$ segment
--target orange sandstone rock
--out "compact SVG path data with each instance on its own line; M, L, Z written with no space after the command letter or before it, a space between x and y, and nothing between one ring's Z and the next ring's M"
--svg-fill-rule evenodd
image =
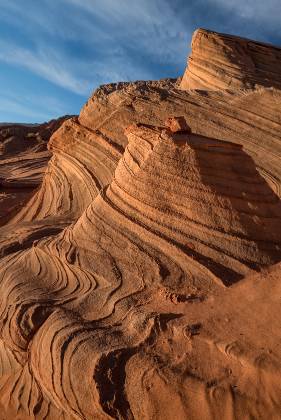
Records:
M40 188L12 219L0 229L0 419L45 420L173 419L256 418L279 418L281 410L281 332L280 328L281 220L281 149L279 49L235 37L199 30L194 37L189 67L180 85L174 80L110 84L100 87L83 107L78 118L68 119L53 135L47 147L52 154ZM14 152L19 142L13 137L2 139L2 148L11 152L0 170L0 178L18 187L38 179L42 161L23 154L20 160ZM35 158L42 144L32 134L28 140ZM256 90L255 84L266 86ZM193 128L193 134L185 121Z
M194 33L191 46L192 50L188 62L187 68L180 84L181 89L223 90L248 89L262 86L269 87L281 88L281 48L271 45L235 36L215 32L200 28Z
M165 122L165 126L172 132L176 133L177 132L186 132L191 133L191 129L188 125L184 117L182 116L178 117L172 117L168 118Z

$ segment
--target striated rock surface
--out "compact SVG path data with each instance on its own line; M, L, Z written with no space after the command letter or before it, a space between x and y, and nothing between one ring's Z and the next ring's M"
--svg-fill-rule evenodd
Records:
M68 119L54 132L48 144L50 159L40 187L31 198L0 230L0 419L39 419L154 419L279 418L281 409L280 288L281 265L281 121L280 116L281 94L278 86L253 88L256 84L268 86L266 82L237 85L230 92L222 85L214 90L207 86L183 88L182 82L170 79L151 82L119 83L100 87L86 103L79 116ZM236 54L237 41L235 37L215 35L228 42L227 55L233 56L231 63L242 66ZM259 48L259 63L275 55L275 48L267 46L263 56ZM213 57L221 55L221 42L213 42ZM12 170L13 183L24 179ZM232 78L233 65L224 68ZM32 178L27 165L25 182Z
M34 189L40 185L48 162L51 156L47 149L47 143L50 137L69 116L65 116L42 124L33 124L29 125L21 124L0 124L0 185L1 189L0 196L0 226L4 223L24 205L34 192Z
M50 151L54 152L40 190L24 208L15 217L12 222L26 222L61 216L73 220L78 217L105 184L109 182L127 143L127 138L124 133L125 128L135 122L139 122L164 127L168 117L183 115L194 133L223 140L225 139L243 145L244 149L254 160L258 170L271 186L277 195L281 196L281 168L280 164L281 146L281 124L280 115L281 91L276 89L263 89L239 92L235 95L223 92L201 92L179 90L175 80L163 80L155 82L122 83L103 86L97 90L82 109L78 118L67 120L53 136L49 144Z
M180 84L181 89L195 89L212 90L227 89L231 90L240 89L249 89L261 86L270 87L281 88L281 48L247 39L220 33L214 32L204 29L198 29L194 34L192 40L192 52L188 62L188 66Z

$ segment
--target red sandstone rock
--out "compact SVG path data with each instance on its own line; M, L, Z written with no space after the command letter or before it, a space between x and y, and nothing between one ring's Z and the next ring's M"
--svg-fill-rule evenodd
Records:
M78 118L68 120L53 134L48 146L52 154L41 186L31 199L0 231L0 418L28 420L148 419L225 418L279 418L281 405L280 292L281 255L280 210L281 160L280 90L275 88L251 89L256 84L278 83L278 74L263 79L261 69L277 68L278 49L248 43L246 48L234 37L199 31L195 38L192 55L195 65L186 73L180 90L175 80L110 84L98 89L83 108ZM19 167L12 148L10 158L14 168L10 175L14 182L35 178L36 166L28 159ZM189 132L182 120L173 119L163 131L165 121L173 115L181 115L197 134ZM255 50L256 69L249 71ZM226 85L236 89L230 93L225 90Z
M51 156L47 149L47 143L52 134L58 129L63 122L67 120L71 116L65 116L42 124L0 124L0 225L3 224L21 209L34 192L35 188L40 185L48 162Z
M198 29L194 34L192 40L192 51L188 61L188 66L180 84L181 89L199 89L210 90L227 89L231 90L240 89L251 89L260 86L281 88L281 49L272 45L238 37L219 33L203 29Z
M191 133L191 129L186 122L185 118L182 116L180 117L172 117L168 118L165 122L165 126L172 132L176 133L177 132L186 132Z

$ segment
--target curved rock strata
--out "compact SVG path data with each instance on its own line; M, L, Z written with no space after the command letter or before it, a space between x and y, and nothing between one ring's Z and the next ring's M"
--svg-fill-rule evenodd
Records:
M183 89L198 89L209 90L228 89L232 90L239 89L250 89L262 86L269 87L281 88L281 49L272 45L230 35L214 32L204 29L198 29L194 34L192 40L192 52L188 60L188 66L181 82L180 87Z
M21 221L29 222L34 220L43 219L49 216L64 217L70 219L80 214L91 202L101 189L111 181L112 175L121 156L120 151L110 144L104 136L97 132L89 130L80 125L75 117L65 122L61 127L52 137L49 143L48 148L53 154L43 181L41 188L33 197L28 206L18 213L12 221L14 223Z
M40 189L27 206L11 220L11 224L45 219L49 217L66 217L70 220L75 220L87 206L105 183L109 182L127 143L124 128L135 122L163 126L167 118L173 115L184 115L195 133L223 140L226 139L235 143L242 144L245 150L253 158L258 169L277 194L281 197L281 170L280 166L281 146L281 124L278 116L280 107L281 95L279 90L265 89L232 95L222 92L194 92L179 90L174 80L164 80L155 82L122 83L100 87L82 109L79 118L66 121L51 141L49 147L54 153Z
M71 116L66 116L41 124L26 125L24 124L0 124L0 225L3 225L12 215L17 213L34 193L35 188L40 186L47 165L51 155L47 148L47 143L52 134Z
M189 302L201 303L209 296L219 295L225 284L231 284L253 270L280 260L281 236L277 228L280 224L280 201L256 170L253 162L238 145L185 132L173 133L169 130L145 125L135 125L127 129L129 142L109 186L104 187L76 222L57 236L40 241L27 250L7 257L2 261L5 267L0 274L0 288L3 297L0 310L1 336L9 350L23 369L21 376L28 369L28 378L24 382L30 389L32 381L41 385L36 402L27 404L26 410L40 417L47 404L64 412L67 418L142 418L133 413L135 401L130 399L131 391L126 389L127 383L125 368L132 358L145 357L144 370L158 362L150 359L166 330L166 323L176 322L178 315L169 309L170 304ZM151 299L153 295L164 301L164 307L159 311L154 308ZM190 328L190 337L197 334L199 325ZM24 409L19 405L16 413L24 417ZM5 387L3 393L15 393L11 388ZM224 167L228 167L227 177L221 176ZM169 305L170 293L178 296L178 300L172 299ZM174 363L172 354L167 366ZM170 371L173 381L178 381Z
M176 80L111 84L99 88L83 107L79 116L67 119L53 135L47 147L52 154L40 187L27 203L0 230L0 418L25 420L126 419L227 418L278 418L281 409L280 388L281 362L280 337L281 211L281 127L280 114L281 94L276 81L275 88L247 89L258 82L249 78L236 53L237 39L222 36L212 46L220 57L222 42L227 60L237 61L237 75L232 65L224 68L243 90L225 91L226 78L221 77L220 90L183 90ZM276 49L266 46L264 60L268 60ZM254 44L260 58L263 50Z

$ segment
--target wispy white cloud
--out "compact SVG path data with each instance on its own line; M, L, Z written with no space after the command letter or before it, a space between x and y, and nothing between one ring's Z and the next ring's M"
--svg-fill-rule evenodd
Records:
M171 65L185 62L188 34L178 18L173 12L166 0L141 0L123 0L119 1L113 0L98 1L94 0L42 0L38 2L33 2L27 13L20 0L4 3L2 19L11 20L14 25L23 27L21 22L25 21L26 31L30 36L31 46L22 46L10 41L0 41L0 60L10 64L21 66L50 81L75 93L87 95L91 89L99 84L120 79L125 80L136 78L155 78L157 61L160 65L167 64ZM74 41L87 50L87 56L79 55L79 45L74 47L72 51L67 50L67 41ZM148 56L154 64L154 68L149 67ZM27 0L27 7L31 1Z
M244 19L253 19L262 23L269 23L269 21L271 25L280 25L280 0L268 0L266 1L258 0L206 0L211 4L215 4L224 9L234 12L240 16Z
M85 94L90 90L87 81L81 80L69 72L66 66L66 62L62 62L62 57L57 55L55 51L45 47L41 48L37 51L31 51L13 44L0 41L0 60L10 64L19 65L30 70L36 74L60 86L79 94Z
M75 5L77 9L86 11L96 23L102 25L105 30L110 30L112 40L123 41L127 41L129 47L139 51L140 54L145 53L150 55L155 59L159 59L163 62L183 59L179 54L187 51L187 42L192 30L186 26L175 12L171 6L171 2L166 0L123 0L119 1L113 0L105 0L101 1L89 0L58 0L67 5Z

